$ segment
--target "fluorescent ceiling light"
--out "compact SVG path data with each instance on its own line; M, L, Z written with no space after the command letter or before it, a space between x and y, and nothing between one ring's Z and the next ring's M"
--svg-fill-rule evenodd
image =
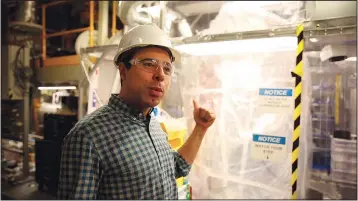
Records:
M59 90L76 89L76 86L41 86L43 87L38 87L39 90Z
M319 41L317 40L319 39L314 38L310 38L309 40L314 43Z
M347 61L356 61L357 57L350 57L345 60Z
M297 45L297 37L273 37L271 38L256 39L238 40L229 41L213 42L208 42L188 44L178 45L175 47L178 51L189 54L195 56L218 55L223 55L243 53L264 52L270 52L291 51L296 49Z

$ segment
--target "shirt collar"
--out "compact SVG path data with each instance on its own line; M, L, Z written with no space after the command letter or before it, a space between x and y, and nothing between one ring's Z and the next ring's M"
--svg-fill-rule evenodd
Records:
M116 110L119 111L125 115L128 116L135 118L136 118L139 120L146 120L146 116L145 118L143 112L127 104L120 98L118 94L112 94L109 100L108 105L112 107ZM153 108L150 108L148 115L149 117L153 111Z

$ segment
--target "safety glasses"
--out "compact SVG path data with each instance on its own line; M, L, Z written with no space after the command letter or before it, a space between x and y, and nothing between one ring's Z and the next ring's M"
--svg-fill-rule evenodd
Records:
M133 59L128 62L133 65L134 65L147 72L152 73L156 73L160 67L162 68L165 75L170 76L174 73L174 67L172 63L168 62L160 62L159 60L150 58L145 58L143 59Z

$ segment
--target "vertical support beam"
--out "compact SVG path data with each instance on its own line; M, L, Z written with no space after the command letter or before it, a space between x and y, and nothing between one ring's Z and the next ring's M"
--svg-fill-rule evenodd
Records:
M109 3L108 1L99 1L98 3L99 7L98 14L98 38L97 45L101 46L105 44L106 40L108 40L108 27L109 21L108 19Z
M78 88L79 95L78 102L78 120L81 120L83 118L84 114L84 104L83 106L84 92L83 81L79 81Z
M1 99L8 99L9 97L9 84L8 79L9 81L10 75L9 77L10 68L8 68L9 62L9 46L8 42L10 34L9 33L9 25L8 20L9 10L4 1L0 1L1 9L1 18L3 19L1 25L2 30L1 35L1 42L2 40L1 47L1 95Z
M116 17L117 11L117 7L118 1L113 1L112 4L112 31L111 36L114 36L116 33L116 25L117 15Z
M45 42L47 42L46 37L46 7L44 4L41 8L42 10L42 59L45 60L46 60L46 54L47 56L46 47L47 43Z
M90 38L89 36L90 40L89 38L90 47L93 47L94 45L93 33L94 31L94 12L95 2L93 1L89 1L89 6L90 12L89 10L90 16Z
M23 100L24 108L24 124L23 143L23 179L26 179L29 175L29 151L28 140L30 129L30 117L30 110L29 91L29 83L27 80L25 85L26 87L24 95L24 102Z
M166 1L160 1L160 16L159 27L166 32L168 32L168 30L165 30L165 26L166 22L165 24L167 12L166 3Z

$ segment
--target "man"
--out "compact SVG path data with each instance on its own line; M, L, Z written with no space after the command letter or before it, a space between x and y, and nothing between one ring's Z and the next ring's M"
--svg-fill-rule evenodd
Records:
M119 68L121 77L121 89L119 95L112 95L108 104L95 111L77 123L64 140L58 194L58 199L178 199L176 179L187 175L194 160L206 131L213 123L215 119L214 114L200 107L194 101L194 117L196 125L192 133L182 147L176 152L171 149L166 135L162 130L158 121L151 114L154 106L158 105L169 87L174 69L173 63L175 59L179 59L179 53L172 49L170 41L160 28L154 24L138 26L128 31L123 37L119 45L119 51L114 61Z

